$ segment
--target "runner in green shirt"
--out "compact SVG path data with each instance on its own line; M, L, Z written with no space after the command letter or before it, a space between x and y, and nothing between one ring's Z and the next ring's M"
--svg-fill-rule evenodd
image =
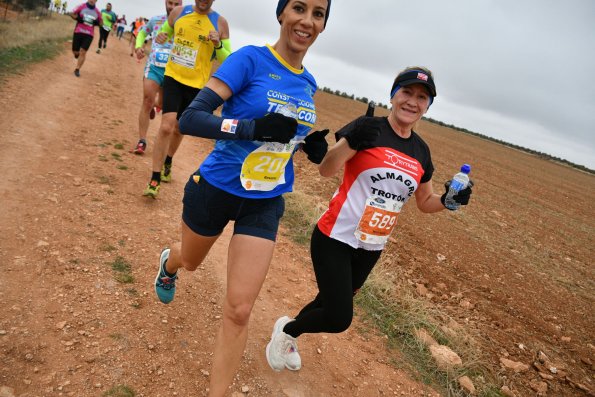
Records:
M106 48L106 45L109 34L117 19L117 15L112 11L112 7L111 3L107 3L106 9L102 10L101 13L103 21L103 26L99 29L100 33L100 38L98 44L98 48L96 52L99 54L101 52L101 48Z

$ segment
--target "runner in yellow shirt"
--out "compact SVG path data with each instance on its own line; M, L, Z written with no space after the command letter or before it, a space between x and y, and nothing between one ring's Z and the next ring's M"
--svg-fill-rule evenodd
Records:
M183 138L178 129L178 121L182 113L208 81L213 61L223 62L231 52L228 22L211 8L213 0L195 0L195 4L177 7L171 12L167 20L162 26L156 41L161 44L173 35L173 46L166 66L163 84L163 111L160 127L154 145L152 161L152 177L142 195L157 198L161 181L167 182L171 181L171 169L172 159Z

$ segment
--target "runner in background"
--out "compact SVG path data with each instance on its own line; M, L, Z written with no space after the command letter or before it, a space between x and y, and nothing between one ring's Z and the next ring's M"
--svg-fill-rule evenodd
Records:
M75 8L70 15L73 19L77 21L74 31L73 36L72 51L77 63L76 67L74 71L75 76L80 77L80 71L85 61L87 52L91 45L94 34L94 26L102 26L102 15L96 7L96 0L87 0L87 2L80 5Z
M163 99L163 84L165 69L173 43L173 38L162 44L156 42L158 32L174 8L182 4L182 0L165 0L165 4L166 14L151 18L148 23L139 30L136 42L136 55L139 60L145 57L144 43L147 37L152 38L151 52L148 57L144 71L143 82L143 100L138 118L138 132L139 140L132 152L142 155L146 151L147 145L146 137L149 125L149 120L154 118L156 112L155 105L155 99L157 94L159 94L159 102L158 107L161 108Z
M136 37L134 36L134 32L136 24L138 18L134 20L130 23L130 30L129 43L132 43L134 40L135 42Z
M122 37L124 32L127 25L126 17L124 14L122 17L118 18L117 23L117 29L116 36L117 36L120 41Z
M305 333L339 333L348 329L353 319L353 299L377 262L391 234L403 205L414 195L417 207L422 213L435 213L445 209L444 200L446 193L442 195L434 193L432 183L434 168L428 146L413 128L427 111L437 94L431 71L421 67L411 67L400 72L394 81L390 93L391 111L388 117L359 117L336 132L337 142L328 152L319 167L320 175L331 178L343 169L343 181L331 199L328 210L320 217L311 237L311 256L319 292L314 299L303 308L294 319L284 315L276 321L266 352L267 362L276 372L284 369L297 370L301 368L301 359L297 350L296 338ZM462 205L468 205L472 184L454 197ZM372 105L368 114L374 114Z
M105 49L108 37L110 32L114 26L117 19L116 14L112 11L112 7L111 3L107 3L106 8L100 12L103 20L103 25L99 28L100 37L98 43L97 55L101 53L101 48Z
M142 194L156 199L159 192L161 181L168 183L171 179L172 159L183 138L178 129L178 120L182 113L210 78L213 61L223 62L231 52L229 41L229 28L226 20L211 8L213 0L195 0L195 4L177 7L171 12L166 23L162 25L157 42L162 43L173 36L174 43L166 67L163 88L163 112L160 126L153 149L151 179Z
M138 17L132 24L132 28L130 40L130 44L131 50L130 54L131 58L134 55L136 46L136 38L138 34L139 31L146 22L146 19L142 17Z

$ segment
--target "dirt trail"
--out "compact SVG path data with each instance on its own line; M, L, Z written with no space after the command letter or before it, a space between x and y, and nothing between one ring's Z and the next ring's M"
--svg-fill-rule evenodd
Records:
M150 150L160 117L151 123L149 153L141 158L127 152L136 141L137 119L142 93L141 80L143 65L129 56L128 42L109 37L108 48L99 55L95 53L95 39L78 79L72 74L75 64L66 42L63 56L29 68L0 87L0 168L5 176L0 187L0 302L4 312L0 319L0 386L13 387L15 396L98 396L116 385L127 385L145 397L206 395L214 338L218 326L225 281L227 230L198 272L181 274L176 300L168 306L158 303L151 288L160 250L178 239L183 184L212 146L207 140L186 139L174 161L174 182L163 187L158 201L140 196L150 174ZM358 324L339 336L305 336L299 339L304 365L299 373L274 373L264 360L264 350L274 319L283 314L293 314L316 292L307 252L281 236L270 272L254 310L245 357L230 394L246 386L250 396L432 396L439 395L388 364L383 338L357 333ZM111 264L121 259L130 264L134 282L129 284L118 283Z

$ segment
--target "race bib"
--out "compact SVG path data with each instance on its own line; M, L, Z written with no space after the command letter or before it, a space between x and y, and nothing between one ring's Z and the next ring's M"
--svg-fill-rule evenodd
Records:
M91 26L93 26L93 24L96 18L96 16L89 14L85 13L84 15L83 13L83 18L84 24Z
M279 185L285 183L285 168L290 159L295 148L299 141L292 140L292 142L286 144L275 142L267 142L249 154L243 162L240 177L242 185L245 190L270 191Z
M397 222L397 218L404 202L402 202L376 196L373 196L366 199L365 208L354 234L359 241L371 244L385 244Z
M171 51L171 56L172 62L185 67L193 69L195 68L195 64L198 51L189 47L182 45L178 43L175 43Z
M168 49L160 49L155 52L155 60L154 62L155 66L160 67L165 67L169 58L170 54L170 50Z
M107 31L109 31L107 32L111 31L111 27L104 25L103 24L102 28Z

